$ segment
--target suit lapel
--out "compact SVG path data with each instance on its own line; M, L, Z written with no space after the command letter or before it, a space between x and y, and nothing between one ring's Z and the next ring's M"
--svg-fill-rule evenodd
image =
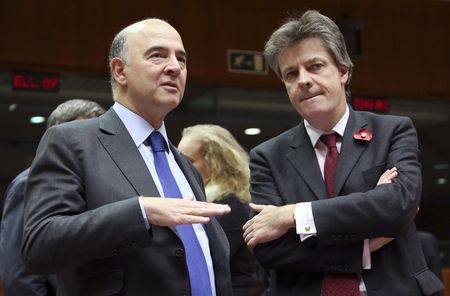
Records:
M314 149L312 146L311 141L306 131L303 120L302 122L293 132L293 138L291 148L294 149L286 155L288 161L295 169L304 180L306 184L318 199L322 199L327 198L326 190L315 153Z
M196 200L201 201L206 201L203 191L200 185L198 180L195 177L189 163L187 159L186 159L181 156L179 151L169 142L169 146L171 151L173 154L176 161L188 182L193 192L196 199Z
M342 188L350 173L357 163L363 151L366 149L367 145L358 141L353 138L354 133L358 131L361 128L366 126L367 124L366 120L361 117L359 113L355 113L351 108L350 113L347 125L346 126L342 142L341 150L336 170L335 191L338 196L342 189Z
M156 186L146 165L141 155L123 123L111 107L109 111L99 118L99 127L102 133L99 137L99 139L103 146L126 178L131 184L136 191L138 195L147 196L160 196Z

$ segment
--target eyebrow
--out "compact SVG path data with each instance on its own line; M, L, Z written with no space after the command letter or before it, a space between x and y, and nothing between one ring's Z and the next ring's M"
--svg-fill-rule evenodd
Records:
M320 57L318 57L314 56L314 57L309 58L303 63L309 64L319 62L326 62L326 60ZM288 70L295 69L298 67L294 66L289 66L283 69L280 68L281 73L282 72Z
M325 60L323 58L317 57L313 57L306 60L307 63L312 63L320 61L320 62L324 62Z
M168 49L167 47L161 46L154 46L147 49L144 54L146 56L150 53L154 51L163 51L161 50L167 51ZM178 50L177 49L176 54L180 54L184 57L187 58L187 53L183 50Z

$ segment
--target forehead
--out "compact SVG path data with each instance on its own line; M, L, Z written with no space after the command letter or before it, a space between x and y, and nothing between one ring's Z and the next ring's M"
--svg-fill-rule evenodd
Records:
M185 52L181 37L177 31L169 24L160 20L146 20L133 25L128 28L126 32L127 34L127 40L128 46L131 51L135 48L139 48L143 47L146 49L150 47L156 47L165 48L181 52Z
M179 149L183 151L183 153L188 154L195 154L200 153L201 147L201 142L195 137L191 135L186 135L188 136L183 136L179 144Z
M328 49L320 38L316 37L310 37L301 40L288 47L281 51L278 57L278 61L281 66L285 64L289 64L291 62L297 62L295 61L305 62L316 59L320 58L321 59L332 60L332 57Z

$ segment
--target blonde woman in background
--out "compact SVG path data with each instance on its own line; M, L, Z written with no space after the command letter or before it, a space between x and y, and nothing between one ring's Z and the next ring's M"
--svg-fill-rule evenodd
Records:
M233 291L235 296L261 295L263 288L263 284L260 276L261 272L252 253L247 248L243 239L243 232L242 227L249 218L249 209L248 204L250 200L249 185L249 159L247 153L236 140L228 130L217 125L203 124L185 128L182 133L182 138L177 148L190 160L200 173L204 181L207 200L211 202L230 205L231 213L217 218L226 233L230 246L230 261Z

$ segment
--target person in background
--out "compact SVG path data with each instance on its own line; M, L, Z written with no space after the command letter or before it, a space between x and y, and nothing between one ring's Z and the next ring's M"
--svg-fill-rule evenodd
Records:
M422 182L416 131L410 118L355 111L348 106L349 86L353 65L348 55L342 33L332 20L316 11L306 11L302 16L288 20L272 34L265 46L264 54L270 66L285 85L289 99L301 118L299 125L255 147L250 153L250 158L252 209L256 215L244 225L244 239L263 267L275 269L277 277L275 295L339 296L374 295L432 295L444 287L432 271L427 268L414 221L420 201ZM385 171L396 176L391 182L376 183Z
M25 263L36 271L58 273L58 295L120 295L125 296L156 295L227 296L232 294L228 255L230 250L224 233L214 216L230 213L229 206L206 202L202 178L192 165L169 141L164 121L167 115L181 103L187 78L187 54L180 35L172 26L163 20L153 18L134 23L121 30L114 38L110 48L109 60L114 106L98 118L66 123L48 129L41 140L29 175L26 189L24 239L22 252Z
M428 231L418 230L418 234L422 247L427 264L430 270L434 272L436 276L442 279L442 265L441 252L439 247L439 243L438 239L434 233Z
M242 227L248 220L250 213L248 205L250 200L249 185L249 162L247 153L228 130L218 125L206 124L200 124L185 128L182 133L182 138L178 145L178 149L189 159L198 170L202 176L205 186L207 201L229 205L232 213L217 218L224 230L230 245L230 262L231 276L234 296L244 296L261 295L264 287L263 273L244 241Z
M0 227L0 275L3 282L4 296L33 296L56 295L56 277L52 274L35 274L26 267L21 256L21 250L23 230L25 183L26 184L29 172L29 167L17 176L8 187L5 194L5 203L3 211L3 217ZM75 120L92 118L97 117L104 113L105 109L97 103L89 100L79 99L71 99L57 106L55 110L50 114L47 120L47 128L59 124Z

